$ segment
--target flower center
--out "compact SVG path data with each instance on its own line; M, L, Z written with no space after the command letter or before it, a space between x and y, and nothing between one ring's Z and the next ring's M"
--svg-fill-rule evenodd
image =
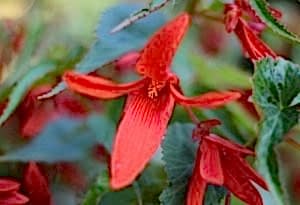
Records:
M152 99L158 96L158 94L164 87L166 83L165 81L161 81L151 80L151 82L148 87L148 97Z

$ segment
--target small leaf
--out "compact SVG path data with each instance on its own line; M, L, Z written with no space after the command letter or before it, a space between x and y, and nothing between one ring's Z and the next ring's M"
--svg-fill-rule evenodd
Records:
M9 117L15 110L28 90L30 89L32 85L52 71L54 70L55 66L53 63L43 63L31 69L20 81L13 89L9 96L9 101L5 109L0 117L0 125L2 125Z
M299 114L296 108L290 106L293 101L300 91L300 67L286 60L279 58L275 60L268 58L256 63L256 71L253 78L254 88L254 101L263 110L263 119L260 128L259 140L256 148L257 154L257 166L263 176L267 182L271 192L278 204L285 204L283 192L284 187L283 187L279 177L280 170L278 166L277 159L274 149L275 146L282 141L284 136L298 121Z
M35 138L23 147L8 153L0 157L0 161L20 161L24 162L31 161L39 161L51 163L65 161L76 161L81 160L91 154L92 149L96 144L108 141L108 137L112 137L113 125L104 117L91 115L87 120L75 120L71 118L63 118L48 124L44 130Z
M161 13L157 12L150 15L146 18L139 20L141 21L136 22L129 27L120 31L120 32L113 34L110 33L111 29L134 12L139 10L140 6L133 4L123 4L113 7L108 10L102 15L100 19L100 23L97 29L97 38L98 38L87 54L79 64L77 65L75 70L82 73L88 73L94 71L99 68L108 63L115 60L119 57L127 52L136 50L140 50L152 33L158 29L165 21L165 17ZM51 91L42 96L42 98L47 98L57 94L66 88L65 82L61 82Z
M284 25L283 25L275 19L268 8L268 3L264 0L249 0L250 4L264 23L274 32L278 34L283 37L295 42L300 43L300 38L296 35L290 32L286 29Z
M185 198L186 192L188 188L188 183L193 171L197 148L198 144L192 140L192 131L195 125L191 124L185 124L173 123L169 128L166 136L162 146L163 152L163 159L165 162L165 168L168 178L169 182L169 186L164 190L160 196L160 200L162 204L167 205L181 205L185 203ZM205 198L205 205L212 205L219 204L222 199L224 198L225 192L223 188L213 186L209 186L206 193Z
M98 205L100 201L104 194L106 194L109 190L109 177L108 170L104 169L102 173L97 177L96 181L89 189L84 197L83 202L80 204L85 205Z

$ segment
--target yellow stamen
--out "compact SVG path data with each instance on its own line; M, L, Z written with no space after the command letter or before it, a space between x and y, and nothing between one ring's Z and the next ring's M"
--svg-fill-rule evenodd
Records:
M160 90L165 86L165 82L152 80L148 88L148 98L149 96L152 100L155 97L157 97Z

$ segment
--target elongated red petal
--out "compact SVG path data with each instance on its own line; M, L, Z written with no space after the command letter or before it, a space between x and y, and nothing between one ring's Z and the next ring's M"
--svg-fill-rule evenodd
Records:
M3 195L0 196L0 204L3 205L23 205L28 204L26 203L30 200L28 198L23 195L16 192L13 192Z
M24 176L24 180L23 185L26 192L30 200L30 204L33 205L42 205L40 204L47 205L51 205L51 196L47 181L45 177L41 172L41 171L38 166L34 162L30 162L26 169L25 168Z
M218 185L223 185L224 181L224 179L221 162L220 156L219 152L220 152L217 146L208 142L204 139L200 146L201 150L200 171L202 178L208 182L211 183Z
M204 201L205 197L206 187L207 189L207 183L202 177L200 173L200 166L201 154L201 150L199 146L197 153L196 160L192 176L189 181L188 192L187 191L186 201L186 205L202 205Z
M160 29L156 32L148 42L143 50L141 55L136 65L137 72L142 74L155 80L162 81L167 79L168 75L168 70L170 66L177 49L185 34L189 26L190 22L190 17L187 13L183 13L175 18Z
M254 153L253 151L246 148L238 144L225 139L218 136L214 134L209 134L211 135L205 136L206 141L207 140L210 141L210 142L215 144L220 148L226 149L227 152L230 152L238 154L249 155L254 155Z
M7 179L0 179L0 193L6 192L10 192L15 191L19 189L20 185L19 183L13 180Z
M171 88L171 92L173 95L176 101L177 102L182 105L198 107L203 108L213 108L218 107L237 99L242 95L238 92L225 91L223 92L210 92L194 97L188 97L184 96L172 85L169 87Z
M262 177L248 164L245 160L241 158L237 158L236 164L237 163L239 163L240 168L242 169L244 174L248 176L248 178L252 180L254 182L259 185L266 190L268 190L267 184L266 183Z
M244 50L248 53L249 57L253 60L259 60L266 57L271 57L275 58L277 56L275 52L270 48L252 31L246 23L245 21L240 18L235 30L235 32L240 41L242 45Z
M77 92L87 95L100 98L103 99L111 99L119 97L133 90L135 90L143 86L145 81L141 80L131 83L121 84L117 84L105 78L86 75L81 74L69 71L64 74L63 78L64 80L71 89Z
M222 164L224 172L225 179L224 184L231 192L243 201L250 205L263 205L263 202L261 197L259 193L253 185L250 180L250 179L247 174L244 173L240 163L237 161L238 157L233 155L224 155L222 158Z
M194 173L190 180L188 191L186 199L186 205L202 205L205 197L205 193L207 185L207 182L202 178L201 177L200 173Z
M142 171L146 164L151 158L158 147L166 130L167 124L171 116L174 106L174 100L169 92L161 92L158 97L152 99L148 97L147 89L142 89L140 90L129 94L125 107L122 119L118 128L114 143L111 161L111 187L114 189L119 189L132 183L138 174Z

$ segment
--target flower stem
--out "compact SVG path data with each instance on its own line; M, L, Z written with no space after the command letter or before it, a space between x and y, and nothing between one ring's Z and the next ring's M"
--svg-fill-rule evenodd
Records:
M186 111L189 116L191 120L194 124L199 124L200 120L198 118L194 113L190 107L186 106L184 106L185 111Z

